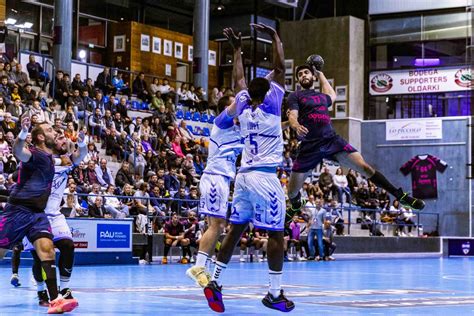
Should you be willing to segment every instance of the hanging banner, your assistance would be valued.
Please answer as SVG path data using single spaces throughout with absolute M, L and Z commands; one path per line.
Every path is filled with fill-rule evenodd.
M 474 81 L 472 77 L 470 66 L 460 66 L 456 67 L 436 68 L 407 69 L 403 70 L 370 72 L 369 78 L 369 94 L 374 95 L 412 94 L 456 91 L 463 91 L 470 90 L 474 85 Z
M 408 120 L 390 120 L 386 121 L 386 141 L 409 140 L 442 139 L 442 120 L 440 119 L 419 120 L 413 119 Z

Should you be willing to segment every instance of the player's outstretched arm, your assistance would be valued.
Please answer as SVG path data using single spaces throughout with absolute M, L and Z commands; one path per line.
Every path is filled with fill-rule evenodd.
M 24 162 L 28 162 L 30 159 L 32 155 L 30 151 L 25 147 L 25 140 L 26 140 L 31 123 L 30 118 L 26 115 L 24 115 L 21 121 L 21 131 L 18 136 L 15 140 L 13 147 L 13 153 L 20 161 Z
M 77 144 L 78 144 L 78 148 L 72 155 L 72 160 L 75 165 L 77 165 L 84 159 L 87 154 L 87 145 L 85 140 L 86 138 L 85 134 L 81 131 L 78 135 L 78 139 Z
M 243 65 L 242 58 L 241 50 L 242 44 L 241 35 L 240 31 L 236 36 L 232 28 L 225 28 L 223 31 L 224 36 L 227 38 L 229 43 L 232 47 L 234 51 L 233 58 L 233 71 L 232 73 L 234 85 L 234 91 L 236 95 L 239 91 L 247 89 L 247 85 L 246 85 Z
M 299 138 L 300 137 L 305 137 L 309 130 L 298 122 L 298 110 L 290 110 L 289 115 L 288 113 L 289 124 L 291 128 L 295 130 Z
M 284 54 L 283 45 L 279 36 L 275 29 L 269 26 L 262 23 L 256 24 L 249 24 L 256 30 L 265 33 L 271 36 L 272 40 L 273 58 L 273 70 L 271 74 L 267 78 L 268 80 L 277 82 L 279 85 L 284 86 L 285 67 L 284 62 Z
M 315 74 L 318 78 L 320 82 L 321 88 L 321 92 L 330 96 L 332 103 L 334 103 L 336 99 L 336 94 L 334 90 L 325 76 L 324 73 L 315 69 L 314 70 Z

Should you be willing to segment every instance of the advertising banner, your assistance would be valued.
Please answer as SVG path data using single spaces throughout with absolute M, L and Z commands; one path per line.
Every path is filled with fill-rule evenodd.
M 473 256 L 474 254 L 474 240 L 472 239 L 448 239 L 448 256 Z
M 128 252 L 132 250 L 132 220 L 115 220 L 107 219 L 103 220 L 89 219 L 66 219 L 71 230 L 76 251 L 81 252 Z
M 373 95 L 412 94 L 457 91 L 463 91 L 470 90 L 473 86 L 473 82 L 470 66 L 460 66 L 456 67 L 448 67 L 409 69 L 389 71 L 381 71 L 371 72 L 369 76 L 369 93 Z
M 407 120 L 390 120 L 386 122 L 386 141 L 409 140 L 417 140 L 438 139 L 442 139 L 443 134 L 442 127 L 442 119 L 431 119 L 427 120 L 413 119 Z

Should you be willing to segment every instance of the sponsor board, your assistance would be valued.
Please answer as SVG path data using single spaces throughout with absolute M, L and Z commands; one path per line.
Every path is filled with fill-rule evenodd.
M 130 245 L 131 239 L 130 229 L 129 225 L 123 224 L 97 224 L 97 248 L 126 248 Z
M 474 82 L 470 66 L 459 66 L 457 67 L 449 67 L 429 68 L 371 72 L 369 76 L 369 94 L 374 95 L 413 94 L 422 93 L 444 92 L 453 91 L 465 91 L 473 88 Z
M 474 239 L 448 239 L 448 256 L 474 256 Z
M 442 119 L 410 119 L 408 120 L 390 120 L 386 122 L 386 141 L 407 140 L 415 140 L 438 139 L 442 139 L 443 134 L 442 125 Z

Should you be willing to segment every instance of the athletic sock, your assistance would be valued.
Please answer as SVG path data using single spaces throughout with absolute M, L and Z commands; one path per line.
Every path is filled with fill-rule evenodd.
M 243 259 L 245 252 L 245 250 L 240 250 L 240 259 Z
M 395 187 L 383 174 L 376 170 L 374 175 L 368 179 L 372 182 L 377 186 L 382 188 L 394 196 L 398 199 L 403 195 L 403 190 L 395 188 Z
M 227 266 L 227 264 L 217 261 L 215 265 L 213 274 L 211 280 L 216 282 L 219 285 L 221 285 L 220 280 L 219 280 L 222 274 L 226 268 Z
M 291 198 L 289 198 L 291 204 L 294 204 L 300 201 L 301 199 L 301 193 L 298 191 L 297 195 L 295 197 Z
M 269 293 L 275 298 L 277 298 L 280 294 L 281 287 L 282 271 L 275 271 L 269 270 L 269 281 L 270 279 L 269 288 Z
M 199 267 L 203 267 L 205 266 L 208 259 L 209 259 L 209 255 L 206 253 L 202 251 L 198 251 L 197 257 L 196 260 L 195 266 Z
M 191 254 L 189 246 L 183 246 L 182 249 L 183 258 L 186 258 L 189 253 L 189 257 L 190 257 L 190 253 Z
M 38 282 L 37 280 L 37 290 L 38 292 L 43 291 L 46 289 L 45 284 L 45 282 L 44 281 Z
M 206 268 L 209 272 L 210 271 L 211 261 L 212 263 L 212 258 L 210 257 L 208 257 L 206 261 Z
M 46 261 L 42 261 L 41 264 L 43 270 L 44 276 L 45 281 L 48 289 L 48 291 L 51 301 L 57 298 L 58 296 L 58 290 L 56 274 L 56 269 L 55 260 L 48 260 Z
M 169 253 L 170 247 L 168 244 L 165 244 L 164 251 L 164 257 L 167 258 Z
M 62 290 L 68 288 L 69 288 L 70 277 L 62 276 L 60 274 L 60 289 Z

